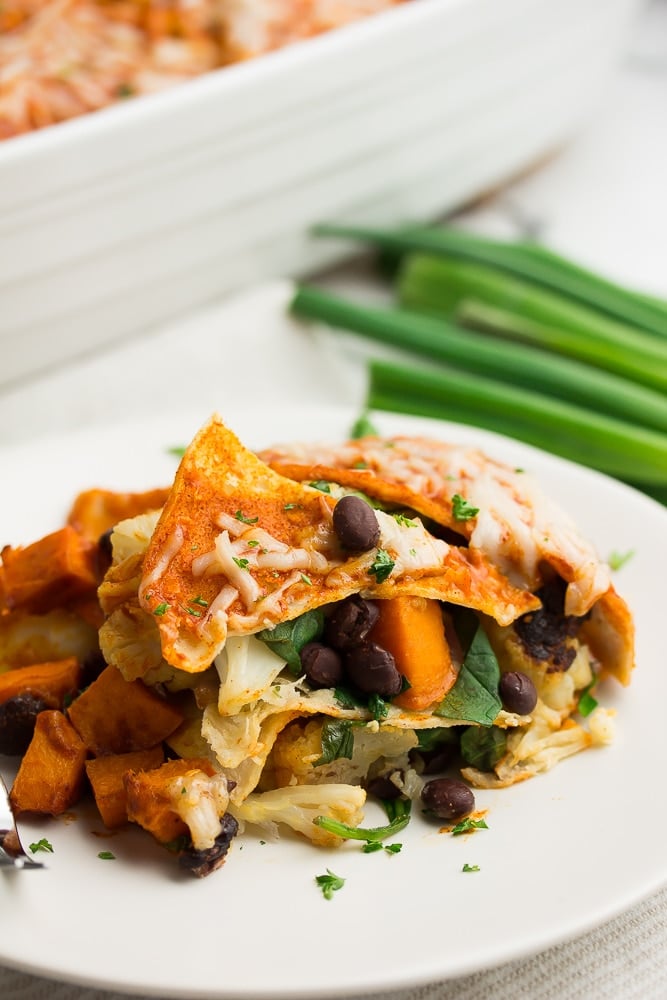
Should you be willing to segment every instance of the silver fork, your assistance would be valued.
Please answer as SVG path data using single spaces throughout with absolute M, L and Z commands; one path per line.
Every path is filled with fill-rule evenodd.
M 14 818 L 7 788 L 3 779 L 0 774 L 0 867 L 29 868 L 41 868 L 45 866 L 28 855 L 22 846 Z

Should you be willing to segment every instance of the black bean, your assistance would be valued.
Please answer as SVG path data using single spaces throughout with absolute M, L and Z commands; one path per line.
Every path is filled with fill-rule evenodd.
M 347 599 L 339 604 L 325 625 L 324 637 L 329 644 L 338 650 L 348 650 L 361 643 L 375 624 L 379 616 L 379 609 L 374 602 L 365 600 L 356 595 Z
M 112 549 L 111 536 L 114 529 L 109 529 L 100 536 L 97 543 L 97 547 L 94 560 L 94 568 L 97 579 L 101 582 L 106 574 L 112 563 Z
M 300 654 L 301 664 L 308 680 L 312 686 L 319 688 L 327 688 L 334 687 L 341 681 L 343 674 L 343 665 L 340 655 L 333 649 L 321 643 L 311 642 L 304 646 Z
M 399 694 L 402 688 L 402 678 L 397 668 L 392 654 L 375 643 L 366 642 L 348 651 L 345 661 L 346 671 L 351 682 L 365 694 L 377 694 L 384 698 L 390 698 Z
M 380 775 L 369 780 L 366 784 L 366 790 L 368 794 L 382 800 L 392 800 L 399 797 L 402 794 L 400 789 L 391 780 L 389 775 Z
M 460 780 L 445 778 L 438 778 L 425 783 L 421 795 L 423 804 L 428 812 L 440 819 L 454 820 L 464 817 L 474 809 L 475 802 L 473 793 L 469 787 Z
M 537 691 L 530 677 L 520 671 L 512 671 L 502 674 L 499 684 L 499 693 L 503 706 L 507 711 L 522 715 L 532 713 L 537 703 Z
M 222 865 L 234 837 L 238 831 L 238 824 L 235 818 L 227 812 L 221 819 L 222 828 L 212 847 L 206 850 L 196 850 L 192 847 L 182 852 L 179 856 L 179 866 L 197 877 L 205 877 Z
M 427 775 L 441 773 L 451 764 L 458 751 L 458 743 L 446 743 L 429 750 L 415 748 L 409 751 L 409 758 L 418 773 Z
M 25 693 L 16 696 L 0 704 L 0 754 L 19 756 L 25 753 L 32 739 L 38 713 L 48 708 L 47 704 L 40 698 L 29 693 Z
M 341 498 L 336 505 L 333 512 L 333 529 L 343 549 L 355 552 L 367 551 L 377 545 L 380 537 L 380 528 L 373 508 L 361 498 L 353 495 L 348 495 Z

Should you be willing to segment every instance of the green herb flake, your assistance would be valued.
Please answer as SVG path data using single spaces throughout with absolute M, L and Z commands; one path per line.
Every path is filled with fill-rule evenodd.
M 197 605 L 203 608 L 207 608 L 209 606 L 209 602 L 199 595 L 193 599 L 188 603 L 192 604 Z
M 597 682 L 597 677 L 595 677 L 580 693 L 577 705 L 577 711 L 582 717 L 586 717 L 592 713 L 594 709 L 598 707 L 598 702 L 591 693 Z
M 389 711 L 389 707 L 385 700 L 379 695 L 375 693 L 368 698 L 368 708 L 374 720 L 379 722 L 386 718 Z
M 168 454 L 173 455 L 171 456 L 182 458 L 186 450 L 186 446 L 171 446 L 166 449 Z
M 286 503 L 283 508 L 285 511 L 289 511 L 300 507 L 300 505 L 296 503 Z
M 452 508 L 453 516 L 456 521 L 466 521 L 476 516 L 479 512 L 479 508 L 473 506 L 458 493 L 453 495 L 452 500 Z
M 110 851 L 102 851 L 97 854 L 99 859 L 106 860 L 115 860 L 116 856 Z
M 629 561 L 630 561 L 635 554 L 635 550 L 629 550 L 628 552 L 622 553 L 615 551 L 611 553 L 608 559 L 608 566 L 614 571 L 618 571 Z
M 378 584 L 384 582 L 390 575 L 395 565 L 388 552 L 382 549 L 378 549 L 374 560 L 369 569 L 369 573 L 374 575 Z
M 300 578 L 302 582 L 308 586 L 312 586 L 312 580 L 305 574 L 301 574 Z
M 129 82 L 123 82 L 118 85 L 116 92 L 118 99 L 126 99 L 134 95 L 136 92 L 134 88 Z
M 328 832 L 345 839 L 363 841 L 367 843 L 381 842 L 395 835 L 407 826 L 410 820 L 411 808 L 411 801 L 407 799 L 397 799 L 392 801 L 390 806 L 388 802 L 382 802 L 391 821 L 383 827 L 370 828 L 354 827 L 326 816 L 319 816 L 314 820 L 315 824 Z
M 240 509 L 235 512 L 234 518 L 240 521 L 245 524 L 249 525 L 253 525 L 258 523 L 259 517 L 250 518 L 244 515 Z
M 451 833 L 454 837 L 460 835 L 480 829 L 488 829 L 487 822 L 483 819 L 477 820 L 467 817 L 461 821 L 452 828 Z
M 409 553 L 412 557 L 415 557 L 417 553 L 415 548 L 410 548 Z
M 265 846 L 267 842 L 264 840 L 260 840 L 259 843 L 260 845 Z
M 465 863 L 462 868 L 462 872 L 478 872 L 481 870 L 479 865 L 472 865 Z
M 159 617 L 163 616 L 169 610 L 170 606 L 167 602 L 162 602 L 154 609 L 153 614 Z
M 246 541 L 246 545 L 251 548 L 255 548 L 255 547 L 259 546 L 259 541 L 254 539 L 253 539 Z
M 232 557 L 233 561 L 240 569 L 247 570 L 249 565 L 249 560 L 246 558 L 242 558 Z
M 362 460 L 360 460 L 353 463 L 352 468 L 356 470 L 363 470 L 368 469 L 368 463 Z
M 378 841 L 368 842 L 362 846 L 362 853 L 374 853 L 383 849 L 382 843 Z
M 355 440 L 361 438 L 370 436 L 375 437 L 380 436 L 378 431 L 369 418 L 368 413 L 363 413 L 355 422 L 352 427 L 350 433 L 351 439 Z
M 33 854 L 39 852 L 54 853 L 54 849 L 51 843 L 45 838 L 41 838 L 40 840 L 29 845 L 29 849 Z
M 202 617 L 202 611 L 196 608 L 191 607 L 187 606 L 182 606 L 185 612 L 193 617 L 200 618 Z
M 416 521 L 399 512 L 396 513 L 393 513 L 393 517 L 400 526 L 407 527 L 416 527 Z
M 345 885 L 345 879 L 336 875 L 328 868 L 326 874 L 322 875 L 316 876 L 315 881 L 321 890 L 325 899 L 332 900 L 334 892 L 339 890 Z
M 313 481 L 308 484 L 311 487 L 324 493 L 331 494 L 330 482 L 323 480 L 316 480 L 318 481 Z

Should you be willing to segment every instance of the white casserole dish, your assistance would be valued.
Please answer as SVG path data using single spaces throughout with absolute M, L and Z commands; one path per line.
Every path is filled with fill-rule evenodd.
M 0 144 L 0 386 L 139 331 L 250 282 L 278 275 L 298 275 L 333 261 L 343 251 L 342 245 L 308 239 L 309 226 L 326 218 L 393 221 L 437 216 L 503 181 L 557 147 L 585 121 L 613 68 L 638 0 L 416 0 L 388 12 L 249 62 L 220 70 L 157 95 L 136 100 Z

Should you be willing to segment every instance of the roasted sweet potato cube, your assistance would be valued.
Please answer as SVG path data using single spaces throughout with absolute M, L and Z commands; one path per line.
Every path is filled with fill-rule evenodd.
M 27 546 L 15 548 L 6 545 L 1 552 L 4 569 L 5 602 L 9 609 L 22 608 L 39 613 L 65 605 L 70 601 L 95 592 L 96 582 L 93 563 L 95 546 L 81 536 L 69 525 Z
M 119 521 L 161 508 L 164 504 L 169 492 L 168 488 L 159 488 L 139 493 L 117 492 L 96 488 L 81 492 L 76 498 L 68 515 L 67 523 L 85 537 L 96 542 L 101 535 L 116 525 Z
M 108 755 L 86 761 L 86 771 L 91 785 L 98 810 L 105 825 L 111 829 L 119 827 L 128 822 L 127 809 L 127 798 L 123 778 L 128 771 L 139 772 L 148 771 L 159 767 L 164 761 L 164 753 L 161 745 L 150 749 L 118 755 Z
M 182 712 L 140 681 L 127 682 L 115 667 L 107 666 L 90 686 L 73 702 L 68 711 L 69 719 L 93 755 L 118 754 L 151 748 L 163 741 L 184 721 Z
M 0 674 L 0 704 L 20 695 L 28 693 L 40 698 L 48 707 L 62 709 L 65 696 L 76 691 L 80 683 L 82 669 L 77 659 L 72 657 L 60 661 L 40 663 L 9 670 Z
M 127 813 L 129 820 L 141 825 L 160 843 L 168 844 L 189 833 L 188 827 L 174 809 L 170 789 L 171 783 L 177 778 L 198 770 L 210 776 L 216 772 L 210 761 L 203 757 L 170 761 L 155 770 L 139 772 L 127 772 L 124 777 L 124 781 L 127 797 Z
M 10 794 L 11 803 L 16 814 L 31 812 L 55 816 L 63 813 L 79 800 L 84 786 L 86 747 L 63 713 L 56 710 L 45 710 L 38 715 L 32 740 L 24 756 Z

